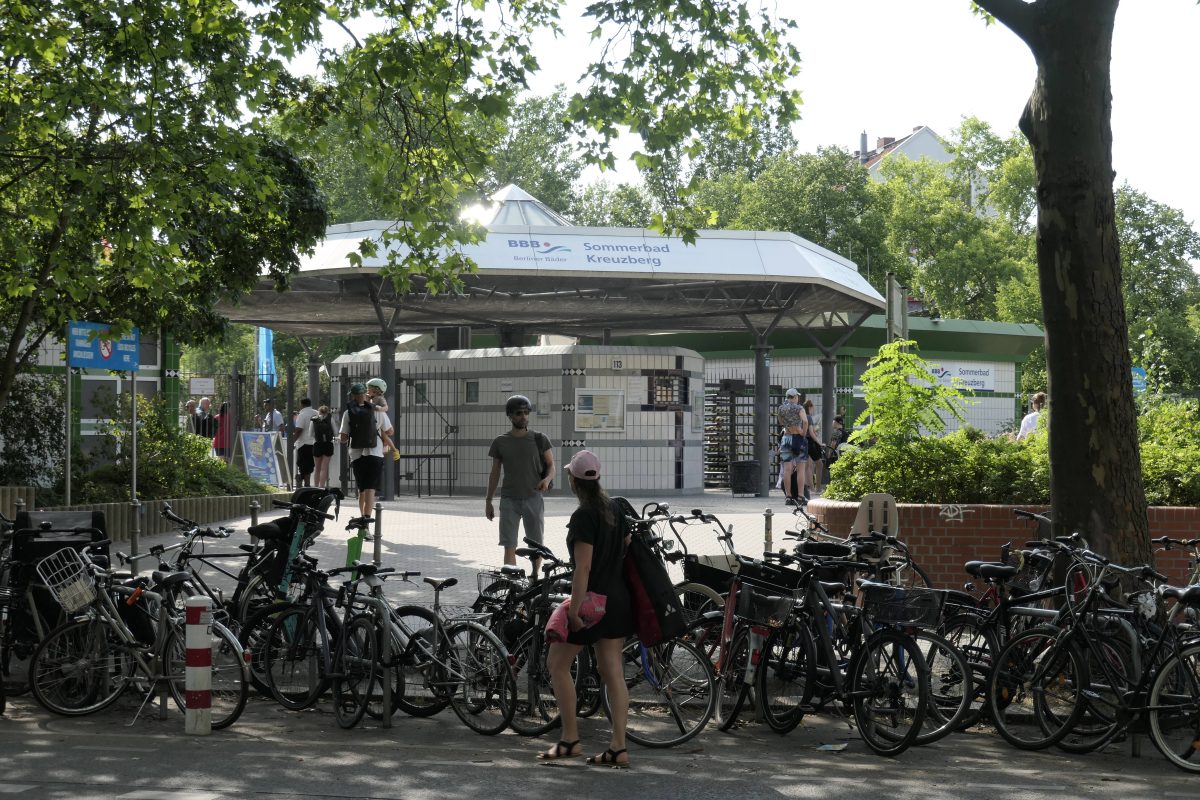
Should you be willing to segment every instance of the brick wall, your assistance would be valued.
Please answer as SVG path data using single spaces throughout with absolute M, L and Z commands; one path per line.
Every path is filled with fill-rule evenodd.
M 992 505 L 971 505 L 949 506 L 926 504 L 898 504 L 899 536 L 909 547 L 915 561 L 925 569 L 936 586 L 958 588 L 968 579 L 961 566 L 968 560 L 998 560 L 1001 546 L 1009 541 L 1016 547 L 1038 537 L 1037 524 L 1013 515 L 1014 506 Z M 1179 540 L 1200 536 L 1200 507 L 1150 507 L 1149 520 L 1152 539 L 1165 535 Z M 832 532 L 848 532 L 858 510 L 858 503 L 840 502 L 816 499 L 807 508 Z M 1168 553 L 1155 553 L 1156 568 L 1175 583 L 1182 583 L 1188 574 L 1189 564 L 1187 553 L 1174 550 Z M 1043 512 L 1047 507 L 1021 506 L 1030 511 Z

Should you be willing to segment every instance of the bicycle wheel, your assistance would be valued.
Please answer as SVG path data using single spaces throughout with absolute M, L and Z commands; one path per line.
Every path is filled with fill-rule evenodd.
M 962 721 L 970 710 L 974 694 L 972 672 L 968 661 L 950 641 L 929 631 L 918 630 L 914 636 L 925 660 L 929 677 L 929 704 L 920 732 L 914 740 L 915 745 L 925 745 L 936 741 L 953 731 L 960 729 Z
M 540 630 L 531 629 L 521 636 L 512 649 L 515 665 L 515 674 L 517 689 L 517 702 L 511 724 L 516 733 L 527 736 L 539 736 L 560 724 L 559 708 L 554 693 L 547 661 L 549 647 Z M 575 672 L 577 697 L 579 688 L 577 668 Z
M 273 697 L 266 673 L 266 653 L 268 648 L 270 628 L 276 617 L 285 610 L 300 607 L 291 604 L 281 603 L 259 609 L 243 622 L 238 633 L 238 640 L 248 657 L 250 685 L 259 693 L 266 697 Z
M 1126 697 L 1133 691 L 1139 676 L 1134 672 L 1129 642 L 1123 639 L 1115 626 L 1105 626 L 1093 632 L 1092 647 L 1080 646 L 1079 652 L 1086 662 L 1088 681 L 1083 702 L 1083 712 L 1067 734 L 1055 746 L 1066 752 L 1081 754 L 1092 752 L 1108 744 L 1122 729 L 1117 717 Z
M 576 681 L 577 697 L 577 717 L 588 718 L 593 716 L 601 709 L 603 704 L 602 691 L 603 685 L 595 659 L 594 651 L 590 646 L 581 650 L 573 667 L 574 673 L 577 677 Z
M 383 698 L 385 677 L 391 680 L 391 709 L 389 717 L 399 709 L 405 686 L 405 673 L 402 665 L 404 652 L 398 633 L 394 626 L 389 625 L 386 633 L 391 649 L 385 650 L 381 648 L 379 654 L 379 668 L 376 684 L 367 707 L 366 714 L 375 720 L 382 721 L 384 717 L 383 711 L 384 707 Z M 381 638 L 378 643 L 382 646 L 385 640 Z
M 30 668 L 33 655 L 41 641 L 35 621 L 36 608 L 31 608 L 30 601 L 37 603 L 36 597 L 48 591 L 44 587 L 31 590 L 32 598 L 25 595 L 19 595 L 13 599 L 13 605 L 9 608 L 5 629 L 0 635 L 4 635 L 3 655 L 0 661 L 0 677 L 3 681 L 7 697 L 21 696 L 30 690 Z M 69 621 L 60 614 L 55 618 L 42 620 L 49 626 L 46 630 L 50 631 Z M 47 596 L 46 601 L 52 604 L 53 600 Z
M 333 664 L 332 688 L 334 717 L 341 728 L 353 728 L 362 720 L 379 679 L 378 662 L 377 631 L 374 620 L 370 615 L 361 614 L 351 618 L 343 633 Z
M 34 698 L 49 711 L 66 716 L 80 716 L 103 709 L 115 701 L 130 683 L 135 667 L 135 661 L 115 629 L 104 619 L 92 618 L 63 625 L 51 632 L 35 651 L 30 664 L 30 685 Z
M 276 701 L 289 710 L 300 710 L 310 707 L 327 688 L 329 683 L 322 664 L 323 655 L 327 650 L 327 643 L 322 635 L 316 615 L 318 609 L 314 606 L 296 606 L 281 612 L 271 623 L 264 653 L 264 676 Z
M 435 665 L 434 614 L 430 609 L 420 606 L 411 605 L 397 608 L 392 611 L 393 620 L 410 634 L 409 646 L 399 655 L 399 668 L 403 674 L 402 690 L 395 694 L 397 708 L 410 715 L 417 717 L 430 717 L 442 711 L 449 703 L 449 693 L 446 685 L 432 680 Z
M 710 611 L 721 610 L 724 606 L 724 600 L 720 593 L 706 585 L 692 582 L 686 582 L 675 585 L 675 590 L 679 597 L 683 611 L 685 621 L 689 626 L 704 614 Z
M 1200 646 L 1191 645 L 1167 660 L 1153 682 L 1149 697 L 1149 720 L 1150 736 L 1155 745 L 1170 762 L 1182 770 L 1195 773 L 1200 771 L 1200 681 Z
M 815 672 L 815 648 L 809 630 L 798 621 L 794 621 L 773 632 L 764 645 L 756 676 L 756 691 L 765 721 L 772 730 L 781 734 L 787 734 L 799 724 L 812 697 Z
M 507 728 L 513 717 L 517 702 L 517 686 L 507 652 L 497 637 L 482 626 L 472 622 L 457 622 L 444 629 L 445 640 L 438 648 L 439 659 L 445 666 L 447 680 L 451 689 L 450 705 L 462 722 L 475 732 L 486 735 L 495 735 Z
M 637 744 L 648 747 L 670 747 L 686 742 L 698 734 L 712 717 L 717 697 L 714 678 L 709 662 L 694 646 L 681 640 L 668 641 L 652 647 L 644 647 L 638 639 L 631 639 L 624 647 L 624 673 L 629 695 L 629 708 L 627 720 L 627 738 Z M 609 696 L 605 686 L 603 698 L 605 710 L 611 716 Z
M 209 633 L 209 643 L 211 650 L 211 729 L 218 730 L 230 726 L 239 718 L 245 707 L 249 692 L 249 671 L 246 666 L 243 647 L 229 629 L 217 622 L 213 622 Z M 186 636 L 184 627 L 180 625 L 170 628 L 164 647 L 164 673 L 168 678 L 168 684 L 176 704 L 186 711 Z
M 1060 638 L 1061 630 L 1049 627 L 1032 628 L 1011 640 L 998 655 L 987 689 L 988 708 L 998 732 L 1013 746 L 1023 749 L 1041 749 L 1051 746 L 1068 734 L 1084 710 L 1082 687 L 1087 685 L 1086 665 L 1075 648 Z
M 252 616 L 262 608 L 271 605 L 276 599 L 276 587 L 269 584 L 265 576 L 261 574 L 252 575 L 246 584 L 236 596 L 236 600 L 232 601 L 234 618 L 240 624 L 244 623 Z
M 984 617 L 974 614 L 965 613 L 955 615 L 943 623 L 939 630 L 942 636 L 964 656 L 972 673 L 972 697 L 958 725 L 960 731 L 981 721 L 987 712 L 986 703 L 986 689 L 994 660 L 999 650 L 998 639 Z
M 715 673 L 716 668 L 720 655 L 720 643 L 724 622 L 724 616 L 722 612 L 708 612 L 691 624 L 688 631 L 680 638 L 694 646 L 706 659 Z
M 861 736 L 870 749 L 879 755 L 890 756 L 898 755 L 909 747 L 920 733 L 929 703 L 928 668 L 917 644 L 912 638 L 896 631 L 885 629 L 872 634 L 862 646 L 851 667 L 850 682 L 853 713 Z
M 751 667 L 751 648 L 749 628 L 743 626 L 738 628 L 734 633 L 727 651 L 723 653 L 717 675 L 717 703 L 714 712 L 714 720 L 719 731 L 728 731 L 736 721 L 740 712 L 746 701 L 750 687 L 746 679 L 747 672 Z

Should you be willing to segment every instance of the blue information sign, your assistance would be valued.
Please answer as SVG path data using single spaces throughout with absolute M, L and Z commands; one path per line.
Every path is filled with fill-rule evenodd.
M 97 368 L 118 371 L 136 371 L 139 366 L 140 340 L 138 328 L 134 328 L 132 332 L 115 340 L 109 337 L 110 326 L 101 323 L 79 322 L 70 322 L 68 328 L 67 354 L 69 367 Z
M 282 475 L 286 468 L 279 466 L 282 458 L 277 439 L 278 432 L 239 431 L 245 470 L 250 477 L 271 485 L 282 485 Z
M 1136 393 L 1144 393 L 1147 388 L 1147 374 L 1145 369 L 1140 367 L 1132 367 L 1132 380 L 1133 388 Z

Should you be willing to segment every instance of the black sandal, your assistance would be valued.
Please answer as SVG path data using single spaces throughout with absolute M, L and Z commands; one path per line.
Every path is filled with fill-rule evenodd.
M 584 753 L 573 753 L 575 747 L 581 744 L 581 740 L 575 740 L 571 742 L 560 740 L 556 744 L 552 755 L 546 752 L 540 752 L 536 755 L 538 760 L 549 761 L 581 757 Z
M 627 754 L 626 747 L 614 752 L 610 747 L 598 756 L 587 757 L 586 763 L 595 766 L 602 766 L 614 769 L 628 769 L 629 765 L 628 761 L 621 763 L 616 760 L 622 754 Z

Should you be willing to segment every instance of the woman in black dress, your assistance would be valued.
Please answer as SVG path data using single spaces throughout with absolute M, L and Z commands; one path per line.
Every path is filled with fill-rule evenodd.
M 601 754 L 587 759 L 589 764 L 624 769 L 630 765 L 625 742 L 628 696 L 623 670 L 622 652 L 625 639 L 634 630 L 630 598 L 623 572 L 624 551 L 628 540 L 617 509 L 600 486 L 600 461 L 594 453 L 585 450 L 576 454 L 566 466 L 570 485 L 579 502 L 568 524 L 567 544 L 575 570 L 568 619 L 569 631 L 567 641 L 552 644 L 547 658 L 562 725 L 562 739 L 549 750 L 538 754 L 541 760 L 580 757 L 583 753 L 578 731 L 576 690 L 571 673 L 572 662 L 585 645 L 593 645 L 610 704 L 612 731 L 609 747 Z M 607 596 L 605 615 L 594 625 L 588 628 L 578 614 L 588 591 Z

